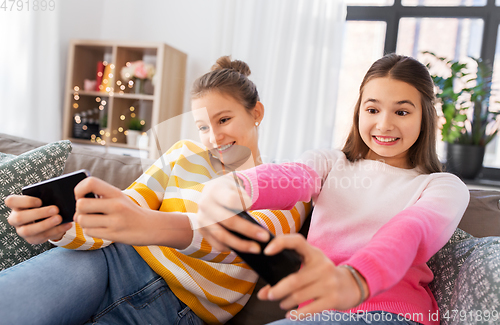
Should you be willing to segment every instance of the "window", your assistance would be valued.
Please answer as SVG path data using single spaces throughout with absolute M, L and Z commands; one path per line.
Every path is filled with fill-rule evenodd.
M 337 111 L 335 142 L 337 146 L 341 146 L 346 135 L 345 125 L 350 123 L 351 113 L 357 98 L 359 84 L 370 64 L 385 53 L 395 52 L 401 54 L 412 56 L 424 62 L 421 52 L 427 50 L 451 59 L 465 60 L 468 56 L 479 57 L 494 64 L 493 87 L 492 100 L 500 101 L 500 39 L 496 36 L 500 34 L 500 0 L 347 0 L 347 18 L 341 67 L 341 83 Z M 486 148 L 484 167 L 483 177 L 500 180 L 500 139 L 496 138 Z M 444 144 L 438 144 L 440 158 L 444 158 Z M 347 115 L 348 119 L 342 116 Z

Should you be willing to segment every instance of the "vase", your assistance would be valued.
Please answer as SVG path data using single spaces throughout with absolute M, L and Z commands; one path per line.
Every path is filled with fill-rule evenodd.
M 135 79 L 134 85 L 134 89 L 136 94 L 144 94 L 144 88 L 146 80 L 147 79 Z
M 137 147 L 137 141 L 138 137 L 142 134 L 142 132 L 137 130 L 127 130 L 126 138 L 127 142 L 127 145 L 133 147 Z
M 446 171 L 453 173 L 463 179 L 473 179 L 478 176 L 482 169 L 485 150 L 483 146 L 456 144 L 447 143 L 447 154 Z

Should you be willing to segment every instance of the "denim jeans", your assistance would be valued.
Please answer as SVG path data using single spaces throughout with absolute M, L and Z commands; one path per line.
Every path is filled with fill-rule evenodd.
M 105 248 L 91 251 L 75 251 L 62 248 L 55 248 L 10 268 L 0 272 L 0 323 L 21 325 L 26 324 L 167 324 L 192 325 L 204 324 L 200 318 L 174 295 L 162 277 L 155 273 L 130 245 L 113 244 Z
M 331 311 L 323 311 L 325 312 L 312 315 L 301 315 L 292 313 L 290 319 L 285 319 L 273 322 L 269 325 L 292 325 L 297 324 L 320 325 L 341 325 L 345 324 L 356 325 L 364 325 L 368 324 L 377 325 L 416 325 L 420 323 L 409 320 L 405 320 L 404 318 L 392 313 L 381 311 L 375 311 L 357 314 L 353 313 L 347 313 Z

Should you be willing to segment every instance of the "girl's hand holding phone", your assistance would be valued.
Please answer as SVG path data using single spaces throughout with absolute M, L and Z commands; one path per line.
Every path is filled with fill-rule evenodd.
M 5 204 L 12 210 L 7 220 L 9 224 L 15 227 L 18 234 L 31 244 L 40 244 L 50 240 L 58 240 L 71 228 L 71 224 L 61 224 L 63 218 L 58 214 L 60 210 L 55 206 L 51 206 L 41 207 L 42 202 L 39 198 L 22 195 L 10 195 L 5 200 Z M 41 219 L 45 219 L 38 222 L 37 221 Z
M 251 205 L 251 198 L 246 194 L 245 190 L 238 185 L 238 181 L 233 174 L 228 174 L 211 180 L 204 185 L 204 186 L 198 206 L 197 218 L 199 230 L 206 240 L 216 249 L 220 251 L 228 251 L 230 246 L 231 247 L 242 252 L 255 253 L 260 253 L 260 246 L 255 242 L 241 239 L 228 231 L 229 229 L 245 235 L 250 238 L 260 241 L 269 241 L 269 233 L 261 227 L 235 215 L 237 213 L 248 209 Z
M 288 276 L 272 287 L 268 285 L 262 288 L 258 293 L 258 298 L 262 300 L 281 300 L 280 307 L 288 310 L 302 303 L 313 300 L 308 304 L 296 310 L 296 315 L 311 313 L 320 313 L 324 310 L 334 309 L 339 310 L 345 310 L 355 307 L 361 299 L 361 292 L 355 279 L 347 268 L 337 266 L 319 249 L 309 244 L 301 234 L 279 235 L 269 243 L 263 253 L 273 255 L 286 248 L 296 250 L 303 257 L 303 265 L 299 271 Z M 368 287 L 364 279 L 360 276 L 365 294 L 364 300 L 369 296 Z M 289 311 L 286 317 L 291 317 Z

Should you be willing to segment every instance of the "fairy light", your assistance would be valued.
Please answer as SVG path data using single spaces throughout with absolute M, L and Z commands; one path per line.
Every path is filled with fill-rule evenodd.
M 104 135 L 105 133 L 105 131 L 104 130 L 100 130 L 99 134 L 100 132 L 100 135 Z M 99 137 L 99 139 L 100 139 L 100 138 Z
M 125 85 L 121 85 L 120 88 L 121 90 L 125 90 L 126 86 L 125 88 Z
M 107 102 L 104 100 L 102 100 L 101 103 L 102 105 L 106 105 Z
M 121 120 L 125 120 L 126 116 L 125 118 L 125 115 L 121 115 L 120 118 Z
M 99 102 L 97 103 L 101 102 L 101 98 L 100 97 L 96 97 L 95 101 L 96 99 L 96 102 Z
M 134 118 L 136 117 L 136 114 L 135 113 L 131 113 L 131 117 Z
M 128 134 L 128 130 L 127 129 L 124 133 L 124 135 L 127 135 Z
M 105 139 L 104 141 L 103 139 L 100 143 L 101 145 L 105 145 L 106 143 Z
M 76 103 L 74 103 L 73 106 L 74 109 L 76 109 L 80 106 Z
M 119 86 L 123 84 L 122 83 L 121 80 L 119 80 L 115 83 Z
M 136 107 L 132 106 L 129 108 L 132 113 L 135 109 L 135 108 Z
M 100 71 L 97 73 L 98 77 L 102 77 L 103 76 L 103 72 Z
M 105 135 L 107 136 L 105 137 L 110 137 L 111 134 L 108 132 L 107 131 Z
M 87 125 L 83 125 L 82 128 L 83 130 L 87 130 L 88 129 Z
M 74 95 L 74 99 L 77 100 L 81 99 L 80 98 L 79 95 Z
M 111 73 L 110 72 L 108 76 L 110 77 L 108 78 L 113 78 L 113 74 Z
M 95 133 L 94 135 L 93 133 L 91 136 L 91 139 L 95 141 L 96 137 Z
M 111 64 L 110 67 L 111 69 L 115 69 L 115 65 L 113 64 Z
M 141 125 L 145 125 L 145 121 L 143 120 L 141 120 L 140 123 Z
M 123 127 L 119 127 L 118 130 L 120 133 L 123 132 Z
M 101 104 L 99 107 L 99 111 L 100 109 L 102 111 L 104 108 L 103 104 L 102 106 Z
M 75 86 L 74 89 L 77 93 L 78 92 L 80 88 L 77 86 Z
M 107 61 L 103 61 L 103 65 L 106 66 L 108 65 L 108 62 Z
M 126 62 L 125 66 L 126 65 L 128 67 L 130 67 L 131 63 L 130 62 Z
M 117 138 L 115 136 L 112 140 L 112 142 L 117 142 Z

